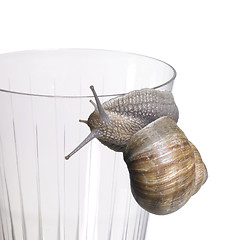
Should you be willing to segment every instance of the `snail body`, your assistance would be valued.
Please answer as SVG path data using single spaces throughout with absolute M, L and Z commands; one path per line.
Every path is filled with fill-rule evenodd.
M 169 116 L 177 122 L 178 120 L 178 110 L 176 105 L 174 101 L 172 93 L 168 92 L 164 92 L 158 91 L 154 89 L 144 89 L 133 91 L 123 96 L 114 98 L 102 104 L 104 110 L 107 115 L 107 121 L 103 121 L 98 117 L 100 113 L 96 110 L 92 113 L 88 119 L 88 125 L 91 130 L 98 130 L 97 137 L 98 140 L 111 149 L 115 151 L 122 152 L 124 149 L 131 136 L 138 131 L 151 122 L 162 116 Z
M 118 152 L 122 152 L 129 171 L 130 177 L 131 189 L 134 197 L 141 207 L 149 212 L 160 215 L 167 214 L 174 212 L 183 206 L 200 188 L 207 178 L 207 170 L 196 147 L 189 141 L 183 132 L 177 125 L 179 113 L 173 97 L 170 92 L 163 92 L 152 89 L 144 89 L 131 92 L 123 96 L 115 98 L 101 104 L 93 86 L 91 86 L 96 102 L 90 101 L 94 106 L 96 110 L 89 116 L 88 120 L 79 120 L 85 123 L 90 127 L 91 132 L 84 141 L 65 158 L 68 159 L 90 141 L 95 138 L 111 149 Z
M 122 96 L 114 98 L 101 104 L 93 86 L 90 86 L 91 89 L 94 95 L 96 102 L 90 101 L 93 105 L 95 109 L 93 113 L 89 116 L 88 120 L 79 120 L 85 123 L 90 127 L 91 132 L 83 142 L 65 158 L 68 159 L 76 152 L 82 148 L 86 144 L 94 138 L 96 138 L 106 146 L 115 151 L 119 152 L 123 152 L 127 143 L 132 135 L 153 121 L 162 116 L 170 116 L 174 121 L 178 122 L 179 113 L 172 94 L 171 92 L 164 91 L 160 91 L 153 89 L 147 89 L 136 90 Z

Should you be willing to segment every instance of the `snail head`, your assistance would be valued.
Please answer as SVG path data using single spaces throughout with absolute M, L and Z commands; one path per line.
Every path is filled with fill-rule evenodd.
M 93 139 L 99 137 L 100 133 L 101 135 L 101 130 L 105 124 L 106 125 L 110 120 L 109 117 L 105 111 L 100 101 L 94 88 L 94 86 L 90 86 L 90 88 L 94 96 L 96 103 L 91 100 L 90 101 L 92 105 L 93 105 L 95 109 L 93 113 L 89 116 L 88 120 L 79 120 L 79 122 L 82 122 L 86 124 L 90 127 L 91 131 L 89 135 L 69 154 L 64 158 L 67 160 L 78 151 Z

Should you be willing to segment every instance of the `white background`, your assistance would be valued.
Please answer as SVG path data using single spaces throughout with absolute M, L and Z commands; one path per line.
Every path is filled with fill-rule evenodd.
M 170 63 L 178 73 L 173 92 L 180 111 L 179 125 L 189 138 L 199 149 L 208 169 L 209 175 L 208 181 L 194 197 L 178 212 L 165 216 L 150 216 L 146 239 L 150 240 L 161 239 L 235 239 L 235 180 L 234 176 L 235 160 L 235 113 L 234 81 L 235 57 L 235 7 L 232 5 L 233 1 L 201 0 L 193 1 L 187 0 L 137 1 L 123 0 L 113 1 L 99 1 L 43 0 L 39 1 L 29 0 L 14 1 L 8 0 L 0 2 L 0 53 L 18 50 L 35 49 L 76 47 L 83 48 L 96 48 L 127 51 L 151 56 Z

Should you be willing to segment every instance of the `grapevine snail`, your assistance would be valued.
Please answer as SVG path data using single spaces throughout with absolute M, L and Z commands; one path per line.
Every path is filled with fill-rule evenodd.
M 68 155 L 64 159 L 68 159 L 90 141 L 95 138 L 111 149 L 118 152 L 122 152 L 129 171 L 132 194 L 140 206 L 149 212 L 161 215 L 168 214 L 174 212 L 180 208 L 188 201 L 190 197 L 196 193 L 205 182 L 207 178 L 207 170 L 196 147 L 188 140 L 183 132 L 176 124 L 179 114 L 172 93 L 165 91 L 160 91 L 153 89 L 147 89 L 136 90 L 122 96 L 111 99 L 101 104 L 93 86 L 91 87 L 96 103 L 90 100 L 96 110 L 89 116 L 88 120 L 79 120 L 85 123 L 90 127 L 91 132 L 83 142 Z

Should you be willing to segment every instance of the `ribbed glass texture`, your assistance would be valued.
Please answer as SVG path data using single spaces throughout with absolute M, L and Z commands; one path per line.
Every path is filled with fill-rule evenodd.
M 111 51 L 76 49 L 62 49 L 45 51 L 27 51 L 0 55 L 0 107 L 1 111 L 0 124 L 0 240 L 9 240 L 120 240 L 124 239 L 143 240 L 145 236 L 148 218 L 148 213 L 138 206 L 131 193 L 128 169 L 122 157 L 122 153 L 117 153 L 104 146 L 96 139 L 89 143 L 68 161 L 63 158 L 86 137 L 90 131 L 86 125 L 78 122 L 79 119 L 87 119 L 94 107 L 88 101 L 93 98 L 89 86 L 94 85 L 102 103 L 118 94 L 147 87 L 159 87 L 159 89 L 171 91 L 175 74 L 174 69 L 165 63 L 154 59 L 138 55 Z

